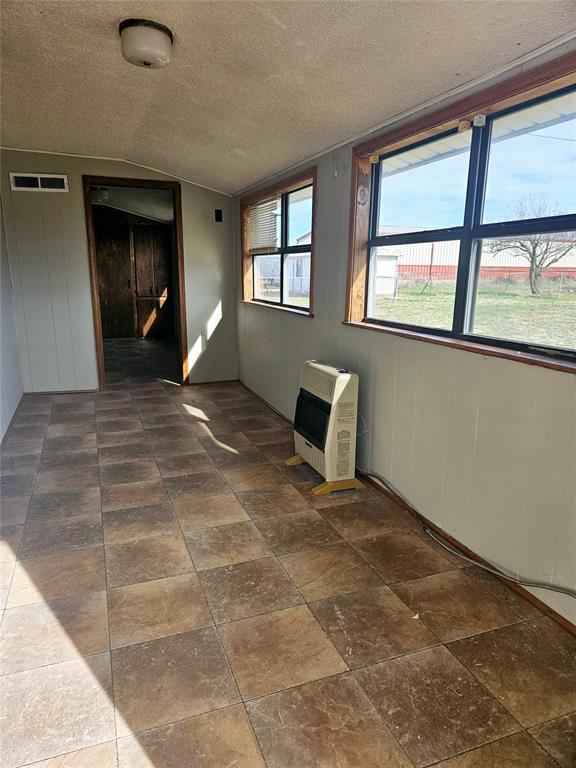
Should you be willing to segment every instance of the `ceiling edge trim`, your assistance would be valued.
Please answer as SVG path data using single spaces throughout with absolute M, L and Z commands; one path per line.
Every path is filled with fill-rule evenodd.
M 184 177 L 140 163 L 122 158 L 116 157 L 97 156 L 84 154 L 28 148 L 24 148 L 0 145 L 0 150 L 38 154 L 53 155 L 84 159 L 98 160 L 124 163 L 167 176 L 203 189 L 212 192 L 228 197 L 233 197 L 232 193 L 227 192 L 201 184 L 188 178 Z
M 348 145 L 353 144 L 371 135 L 435 106 L 444 101 L 448 101 L 465 93 L 476 89 L 488 82 L 506 74 L 549 53 L 558 52 L 564 46 L 572 44 L 576 47 L 576 29 L 502 66 L 492 70 L 480 77 L 466 82 L 418 105 L 364 130 L 287 166 L 233 193 L 234 198 L 242 196 L 248 192 L 304 165 L 312 163 L 324 155 Z

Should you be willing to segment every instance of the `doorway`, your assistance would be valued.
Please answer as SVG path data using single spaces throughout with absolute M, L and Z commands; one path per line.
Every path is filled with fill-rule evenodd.
M 159 377 L 182 385 L 188 380 L 180 185 L 176 182 L 164 182 L 84 176 L 84 189 L 100 390 L 119 384 L 135 383 Z

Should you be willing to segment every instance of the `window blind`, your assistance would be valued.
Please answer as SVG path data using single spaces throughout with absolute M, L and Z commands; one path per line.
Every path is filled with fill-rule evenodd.
M 248 221 L 248 249 L 250 254 L 267 254 L 279 251 L 280 242 L 281 199 L 279 195 L 255 204 L 249 208 Z

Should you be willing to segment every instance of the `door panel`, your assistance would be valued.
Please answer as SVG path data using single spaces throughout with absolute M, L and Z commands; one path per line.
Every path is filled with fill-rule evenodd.
M 134 253 L 136 277 L 136 295 L 138 310 L 138 335 L 147 338 L 174 338 L 174 302 L 172 286 L 172 266 L 171 232 L 169 228 L 158 225 L 142 226 L 134 225 L 133 230 Z
M 95 223 L 96 258 L 97 262 L 99 295 L 101 312 L 103 338 L 127 338 L 136 336 L 135 306 L 130 251 L 129 228 L 124 224 Z

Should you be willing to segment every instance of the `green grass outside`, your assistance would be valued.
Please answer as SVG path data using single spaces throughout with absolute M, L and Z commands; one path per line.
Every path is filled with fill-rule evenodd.
M 528 284 L 523 282 L 487 281 L 481 283 L 476 306 L 474 333 L 529 343 L 572 348 L 576 348 L 576 281 L 552 281 L 543 281 L 541 288 L 542 292 L 539 296 L 531 296 Z M 376 298 L 374 316 L 378 319 L 445 329 L 451 329 L 454 297 L 454 285 L 445 281 L 429 283 L 426 288 L 423 279 L 400 283 L 396 301 L 382 297 Z

